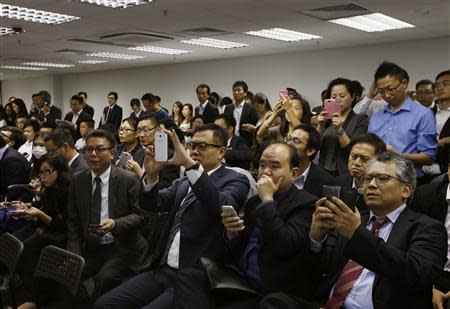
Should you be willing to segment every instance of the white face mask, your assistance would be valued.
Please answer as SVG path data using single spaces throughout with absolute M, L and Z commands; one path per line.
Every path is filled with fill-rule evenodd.
M 41 157 L 47 153 L 46 147 L 44 146 L 33 146 L 32 149 L 32 153 L 36 159 L 40 159 Z

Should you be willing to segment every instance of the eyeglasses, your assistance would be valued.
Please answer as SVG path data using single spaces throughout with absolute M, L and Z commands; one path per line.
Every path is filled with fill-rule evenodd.
M 131 132 L 135 132 L 135 130 L 127 128 L 119 128 L 119 132 L 121 133 L 122 132 L 126 133 Z
M 378 95 L 379 93 L 382 97 L 383 96 L 388 93 L 389 94 L 393 94 L 396 89 L 401 85 L 403 81 L 400 81 L 396 87 L 392 88 L 382 89 L 378 89 Z
M 217 148 L 224 147 L 219 145 L 211 144 L 203 142 L 191 142 L 189 143 L 188 144 L 188 148 L 192 151 L 193 151 L 197 149 L 199 151 L 204 151 L 206 150 L 208 146 Z
M 85 147 L 84 149 L 85 153 L 89 153 L 90 154 L 94 152 L 94 151 L 98 154 L 104 153 L 106 150 L 110 150 L 114 148 L 110 147 L 105 147 L 99 146 L 97 147 Z
M 49 169 L 47 170 L 42 171 L 39 173 L 39 177 L 42 178 L 50 175 L 50 174 L 56 170 L 53 169 Z
M 137 129 L 137 133 L 139 134 L 143 133 L 146 134 L 150 133 L 150 132 L 158 127 L 159 126 L 154 126 L 156 127 L 148 128 L 139 128 Z
M 386 174 L 377 174 L 375 175 L 365 175 L 362 177 L 363 183 L 365 186 L 369 185 L 372 181 L 374 178 L 376 182 L 378 184 L 385 184 L 391 180 L 392 179 L 396 180 L 403 183 L 407 183 L 406 182 L 399 178 L 395 176 L 393 176 Z
M 286 137 L 285 137 L 284 141 L 287 143 L 291 143 L 297 145 L 304 144 L 308 144 L 302 141 L 298 138 L 289 136 Z

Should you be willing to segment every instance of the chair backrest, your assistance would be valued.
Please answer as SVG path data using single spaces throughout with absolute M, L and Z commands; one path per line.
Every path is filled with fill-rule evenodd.
M 0 237 L 0 263 L 1 267 L 0 274 L 0 279 L 8 278 L 12 276 L 15 272 L 16 266 L 21 255 L 23 250 L 23 243 L 18 239 L 14 236 L 8 233 L 3 233 Z
M 48 245 L 42 249 L 35 272 L 35 277 L 50 279 L 64 286 L 73 296 L 77 293 L 85 263 L 84 259 L 80 256 L 60 248 L 50 245 Z

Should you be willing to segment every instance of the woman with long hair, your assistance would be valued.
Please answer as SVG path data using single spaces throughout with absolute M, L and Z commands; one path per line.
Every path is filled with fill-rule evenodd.
M 182 102 L 178 101 L 177 101 L 173 104 L 172 109 L 172 113 L 170 117 L 172 121 L 176 123 L 178 127 L 181 124 L 184 119 L 182 112 L 183 105 Z

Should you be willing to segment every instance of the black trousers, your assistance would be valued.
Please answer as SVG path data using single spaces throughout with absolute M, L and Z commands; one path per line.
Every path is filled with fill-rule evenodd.
M 173 309 L 190 309 L 194 308 L 199 309 L 242 309 L 247 309 L 258 308 L 258 304 L 260 299 L 258 296 L 243 294 L 236 291 L 229 290 L 225 291 L 211 289 L 207 275 L 202 269 L 195 268 L 191 268 L 179 272 L 174 292 L 174 300 Z

